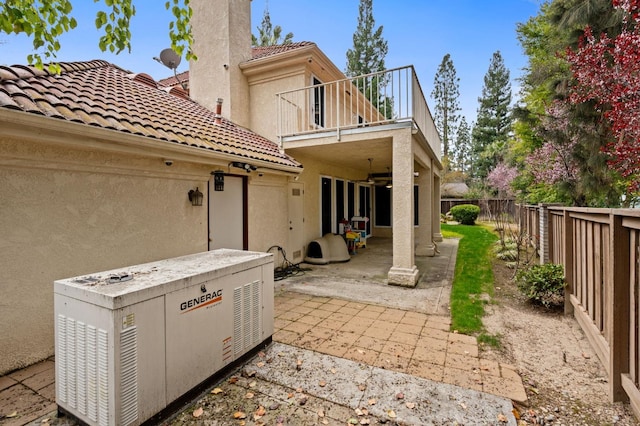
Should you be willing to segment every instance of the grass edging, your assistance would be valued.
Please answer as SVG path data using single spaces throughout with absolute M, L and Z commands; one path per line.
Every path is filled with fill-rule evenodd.
M 445 235 L 450 232 L 462 235 L 459 243 L 450 300 L 451 318 L 451 330 L 466 334 L 475 334 L 483 331 L 482 317 L 484 313 L 484 305 L 488 302 L 481 296 L 485 294 L 492 298 L 494 284 L 492 247 L 498 237 L 485 226 L 477 225 L 454 225 L 442 224 L 441 229 Z

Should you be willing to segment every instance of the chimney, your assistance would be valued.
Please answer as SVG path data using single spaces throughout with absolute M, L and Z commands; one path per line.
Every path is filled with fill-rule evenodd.
M 223 99 L 218 97 L 217 101 L 214 119 L 214 124 L 219 125 L 223 124 L 222 123 L 222 107 Z
M 217 99 L 224 99 L 226 103 L 224 117 L 244 127 L 249 127 L 249 86 L 246 78 L 238 66 L 251 58 L 251 0 L 191 0 L 190 5 L 193 11 L 191 22 L 194 40 L 193 49 L 198 61 L 191 61 L 189 75 L 190 97 L 211 110 L 217 111 Z

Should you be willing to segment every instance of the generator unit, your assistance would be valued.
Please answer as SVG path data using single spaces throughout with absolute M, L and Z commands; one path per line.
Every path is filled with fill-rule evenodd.
M 59 409 L 90 425 L 139 425 L 166 409 L 172 403 L 198 387 L 244 355 L 271 341 L 274 310 L 273 258 L 271 254 L 223 249 L 54 281 L 56 398 Z

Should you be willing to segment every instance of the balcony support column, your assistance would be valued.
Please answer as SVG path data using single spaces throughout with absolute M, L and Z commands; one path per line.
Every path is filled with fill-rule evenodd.
M 432 236 L 432 213 L 433 205 L 432 200 L 434 188 L 433 187 L 433 173 L 432 164 L 430 167 L 419 170 L 419 175 L 415 182 L 418 184 L 418 215 L 419 213 L 418 226 L 416 229 L 416 256 L 434 256 L 436 251 Z
M 400 131 L 393 136 L 392 147 L 392 174 L 393 178 L 392 199 L 393 251 L 393 264 L 388 273 L 388 284 L 409 287 L 415 287 L 418 280 L 418 270 L 415 264 L 414 241 L 415 243 L 413 214 L 414 210 L 413 183 L 414 157 L 411 129 L 409 128 L 404 131 Z

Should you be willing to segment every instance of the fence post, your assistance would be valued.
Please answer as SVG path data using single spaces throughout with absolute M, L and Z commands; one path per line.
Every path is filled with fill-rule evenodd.
M 565 315 L 570 315 L 574 313 L 574 307 L 571 301 L 571 295 L 573 294 L 574 282 L 574 274 L 573 229 L 573 225 L 570 213 L 567 209 L 564 209 L 563 214 L 563 227 L 564 231 L 562 236 L 564 245 L 564 266 L 563 264 L 565 278 L 564 305 L 564 311 Z
M 548 210 L 547 206 L 543 204 L 539 204 L 539 248 L 540 264 L 545 264 L 549 262 L 549 248 L 548 215 Z
M 610 283 L 607 299 L 611 305 L 608 309 L 609 315 L 608 322 L 610 329 L 610 336 L 609 348 L 610 352 L 609 381 L 609 395 L 611 401 L 623 401 L 629 399 L 622 386 L 621 375 L 629 372 L 629 343 L 630 309 L 629 305 L 630 295 L 630 244 L 629 231 L 622 225 L 623 216 L 610 212 L 610 242 L 611 263 L 607 279 Z

